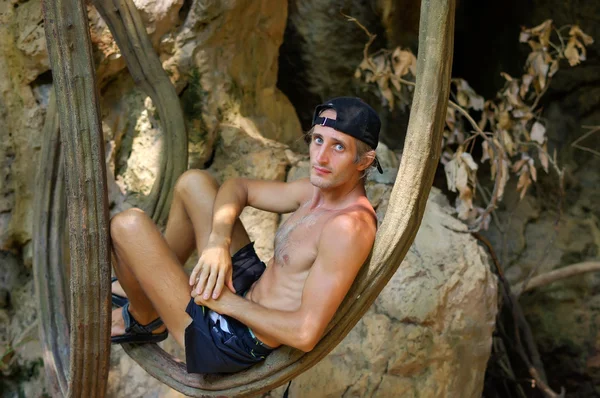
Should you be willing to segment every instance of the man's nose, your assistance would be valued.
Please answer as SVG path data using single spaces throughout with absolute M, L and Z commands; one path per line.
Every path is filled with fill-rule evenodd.
M 329 156 L 328 149 L 325 145 L 321 145 L 318 149 L 316 156 L 316 161 L 320 164 L 327 164 L 328 162 Z

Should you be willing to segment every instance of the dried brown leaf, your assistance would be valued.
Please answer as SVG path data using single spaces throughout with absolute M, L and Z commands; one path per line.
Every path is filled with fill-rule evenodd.
M 446 118 L 446 123 L 450 129 L 454 129 L 455 128 L 456 118 L 455 112 L 457 112 L 453 109 L 455 108 L 447 107 Z
M 534 75 L 536 84 L 537 85 L 533 85 L 538 93 L 545 88 L 547 75 L 549 70 L 549 65 L 546 61 L 545 52 L 543 51 L 536 51 L 529 54 L 527 61 L 527 66 L 529 64 L 528 73 Z
M 490 151 L 489 145 L 487 140 L 483 140 L 481 144 L 482 150 L 482 156 L 480 160 L 482 163 L 489 159 L 492 159 L 493 155 L 493 152 Z
M 411 51 L 407 50 L 403 50 L 398 46 L 393 52 L 391 57 L 394 74 L 395 76 L 402 77 L 406 75 L 410 72 L 414 77 L 416 74 L 416 57 Z
M 463 161 L 471 170 L 476 171 L 478 168 L 478 166 L 472 157 L 471 153 L 465 152 L 460 155 L 460 156 Z
M 517 191 L 520 191 L 520 199 L 522 200 L 524 197 L 528 188 L 531 184 L 532 182 L 530 176 L 529 170 L 525 168 L 528 166 L 524 166 L 523 171 L 520 175 L 519 178 L 517 185 Z
M 456 192 L 457 185 L 456 183 L 456 179 L 458 171 L 458 163 L 455 157 L 453 159 L 447 162 L 444 166 L 445 174 L 446 176 L 448 189 L 452 192 Z
M 520 87 L 519 94 L 522 99 L 525 99 L 525 96 L 529 90 L 530 85 L 534 78 L 535 77 L 529 74 L 524 74 L 522 78 L 522 82 Z
M 501 131 L 502 137 L 502 141 L 504 145 L 503 146 L 509 155 L 510 156 L 514 156 L 515 152 L 515 145 L 513 140 L 511 136 L 506 129 Z
M 477 94 L 464 79 L 457 78 L 451 80 L 455 84 L 457 91 L 457 98 L 460 105 L 464 108 L 471 108 L 475 110 L 483 110 L 484 102 L 483 97 Z
M 506 80 L 510 82 L 513 81 L 513 78 L 508 74 L 504 72 L 500 72 L 501 76 L 505 78 Z
M 543 168 L 546 173 L 548 173 L 549 163 L 549 161 L 546 150 L 546 145 L 544 145 L 544 150 L 540 149 L 538 149 L 538 157 Z
M 513 173 L 515 173 L 519 172 L 522 167 L 528 162 L 528 158 L 524 157 L 514 163 L 512 169 Z
M 365 58 L 365 59 L 362 60 L 358 67 L 360 69 L 364 71 L 369 71 L 373 73 L 375 73 L 375 69 L 373 68 L 373 64 L 372 64 L 368 61 L 370 60 Z
M 373 64 L 375 65 L 375 71 L 376 73 L 380 73 L 386 69 L 387 67 L 387 60 L 383 53 L 371 58 Z
M 572 26 L 569 32 L 569 36 L 574 36 L 579 38 L 584 42 L 582 43 L 586 46 L 593 44 L 594 42 L 593 38 L 582 31 L 578 25 L 573 25 L 575 26 Z
M 457 170 L 455 182 L 456 182 L 456 188 L 461 192 L 468 187 L 468 180 L 469 174 L 467 168 L 464 163 L 462 163 L 458 166 Z
M 578 64 L 582 61 L 586 59 L 586 51 L 584 46 L 576 38 L 576 36 L 571 36 L 567 44 L 564 54 L 568 61 L 570 66 L 574 66 Z
M 472 218 L 472 214 L 474 209 L 472 201 L 473 197 L 473 193 L 469 186 L 460 191 L 460 195 L 457 198 L 455 207 L 458 213 L 458 217 L 463 220 L 467 220 Z
M 518 80 L 512 78 L 508 83 L 506 88 L 502 94 L 507 98 L 510 105 L 514 107 L 519 107 L 523 106 L 523 102 L 519 96 L 519 85 Z
M 503 196 L 504 191 L 507 181 L 508 183 L 509 177 L 509 162 L 505 159 L 499 159 L 501 164 L 499 170 L 499 175 L 496 177 L 499 179 L 498 184 L 498 189 L 497 196 L 500 200 Z
M 546 128 L 540 123 L 536 121 L 533 125 L 531 131 L 530 136 L 531 140 L 532 140 L 540 144 L 544 143 L 546 138 L 545 136 Z
M 546 47 L 549 45 L 549 41 L 550 35 L 552 31 L 552 20 L 548 19 L 542 23 L 537 26 L 530 29 L 525 29 L 525 32 L 529 32 L 533 36 L 538 37 L 539 42 L 542 46 Z
M 531 176 L 534 182 L 537 182 L 537 171 L 534 165 L 534 163 L 533 159 L 530 158 L 528 161 L 528 166 L 531 173 Z

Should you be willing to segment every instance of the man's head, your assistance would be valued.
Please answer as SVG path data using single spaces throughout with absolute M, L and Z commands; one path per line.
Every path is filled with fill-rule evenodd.
M 377 147 L 380 127 L 380 120 L 376 112 L 368 105 L 358 98 L 350 97 L 338 97 L 316 107 L 313 118 L 313 125 L 307 136 L 307 140 L 310 144 L 311 166 L 311 182 L 318 187 L 327 188 L 335 186 L 354 178 L 354 174 L 358 174 L 360 180 L 366 176 L 368 167 L 376 167 L 382 173 L 381 167 L 375 156 L 375 148 Z

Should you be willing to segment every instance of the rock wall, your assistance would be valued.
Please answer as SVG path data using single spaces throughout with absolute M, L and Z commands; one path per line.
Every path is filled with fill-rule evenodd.
M 558 207 L 561 202 L 555 185 L 549 182 L 537 188 L 536 197 L 530 196 L 521 201 L 511 195 L 506 198 L 506 208 L 498 213 L 500 226 L 505 230 L 503 234 L 496 225 L 492 225 L 487 235 L 498 250 L 508 280 L 513 284 L 522 281 L 535 269 L 537 275 L 580 262 L 599 260 L 600 246 L 600 192 L 600 161 L 591 157 L 570 174 L 563 203 L 564 208 L 559 214 Z M 598 273 L 589 273 L 559 281 L 523 294 L 520 300 L 541 354 L 550 385 L 556 392 L 565 387 L 568 397 L 596 397 L 600 395 L 600 280 Z
M 525 55 L 517 39 L 519 25 L 533 26 L 551 18 L 556 28 L 575 23 L 595 40 L 588 50 L 586 60 L 574 68 L 562 67 L 554 77 L 540 108 L 549 141 L 550 152 L 556 151 L 560 165 L 566 167 L 564 197 L 560 193 L 556 174 L 541 175 L 541 180 L 521 203 L 513 194 L 516 180 L 507 188 L 504 203 L 498 211 L 498 224 L 492 223 L 487 235 L 497 251 L 508 278 L 513 283 L 521 281 L 535 268 L 539 274 L 580 262 L 600 260 L 600 162 L 598 156 L 572 146 L 573 142 L 589 131 L 581 126 L 600 126 L 600 4 L 596 2 L 576 2 L 546 1 L 495 3 L 489 7 L 475 1 L 464 1 L 458 9 L 455 66 L 477 91 L 495 92 L 498 88 L 499 70 L 519 74 Z M 600 306 L 600 276 L 595 272 L 555 283 L 523 295 L 520 300 L 540 351 L 550 385 L 557 392 L 564 386 L 568 397 L 600 397 Z M 578 144 L 600 152 L 600 134 L 596 133 Z M 472 35 L 473 31 L 497 31 L 498 35 Z M 478 62 L 471 62 L 474 49 L 478 51 Z
M 278 85 L 290 99 L 297 110 L 303 126 L 305 130 L 309 129 L 314 106 L 331 97 L 354 94 L 364 96 L 369 94 L 364 92 L 353 78 L 355 70 L 362 60 L 364 46 L 368 40 L 367 35 L 354 23 L 347 20 L 345 15 L 354 17 L 370 31 L 379 34 L 377 41 L 372 46 L 373 51 L 379 48 L 385 47 L 385 37 L 376 8 L 369 2 L 360 2 L 348 0 L 288 0 L 289 8 L 289 16 L 280 58 L 280 70 Z M 375 97 L 364 98 L 377 108 L 378 102 Z

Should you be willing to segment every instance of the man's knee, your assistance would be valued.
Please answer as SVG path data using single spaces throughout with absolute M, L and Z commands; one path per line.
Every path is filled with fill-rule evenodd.
M 194 169 L 190 169 L 183 173 L 178 179 L 174 188 L 176 194 L 187 194 L 201 190 L 207 193 L 213 192 L 216 194 L 219 188 L 219 185 L 216 179 L 208 172 L 204 170 Z
M 136 208 L 132 208 L 115 215 L 110 222 L 110 232 L 112 240 L 119 240 L 120 237 L 125 236 L 130 236 L 149 222 L 153 222 L 143 210 Z

